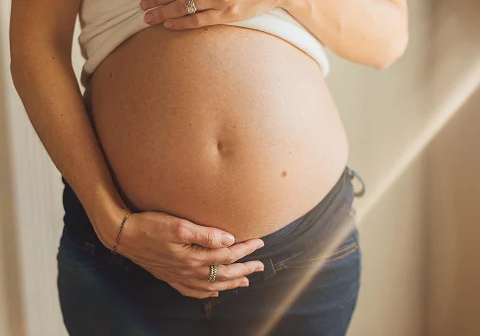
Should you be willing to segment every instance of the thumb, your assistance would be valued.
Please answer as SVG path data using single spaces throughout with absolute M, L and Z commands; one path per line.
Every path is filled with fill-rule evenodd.
M 212 227 L 208 227 L 200 225 L 184 220 L 177 226 L 175 233 L 179 242 L 187 244 L 196 244 L 204 247 L 211 248 L 223 248 L 231 246 L 235 241 L 233 235 L 229 233 L 219 229 Z

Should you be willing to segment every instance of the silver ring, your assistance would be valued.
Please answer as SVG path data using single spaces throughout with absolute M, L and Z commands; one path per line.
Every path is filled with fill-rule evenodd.
M 215 281 L 217 273 L 217 266 L 215 265 L 210 265 L 210 275 L 208 281 L 212 282 Z
M 187 0 L 185 8 L 186 8 L 187 13 L 191 15 L 191 14 L 195 14 L 197 11 L 197 9 L 195 5 L 194 0 Z

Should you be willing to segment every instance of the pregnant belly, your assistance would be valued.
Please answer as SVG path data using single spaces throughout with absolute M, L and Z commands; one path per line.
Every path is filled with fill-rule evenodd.
M 319 67 L 311 58 L 287 42 L 266 33 L 238 27 L 221 25 L 180 32 L 167 31 L 161 26 L 151 27 L 135 35 L 119 47 L 101 64 L 92 77 L 86 98 L 91 120 L 119 191 L 126 203 L 135 211 L 164 211 L 201 225 L 218 227 L 232 233 L 237 242 L 270 234 L 306 213 L 322 200 L 338 179 L 346 163 L 348 148 L 342 124 Z

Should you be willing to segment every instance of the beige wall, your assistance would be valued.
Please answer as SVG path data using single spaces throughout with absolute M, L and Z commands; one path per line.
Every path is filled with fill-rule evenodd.
M 13 205 L 13 186 L 11 182 L 12 170 L 12 163 L 11 142 L 10 133 L 12 130 L 9 124 L 7 113 L 9 91 L 8 84 L 6 77 L 8 75 L 5 71 L 8 67 L 7 59 L 4 57 L 6 50 L 3 49 L 7 46 L 1 42 L 6 41 L 7 31 L 5 26 L 0 25 L 0 335 L 14 335 L 19 332 L 23 322 L 22 292 L 19 285 L 20 271 L 20 265 L 17 247 L 17 242 L 16 217 Z M 0 21 L 4 17 L 0 3 Z
M 480 264 L 479 259 L 480 225 L 479 201 L 480 181 L 479 177 L 480 167 L 479 130 L 480 116 L 478 112 L 480 105 L 480 91 L 478 91 L 436 140 L 432 145 L 430 160 L 432 174 L 430 175 L 431 193 L 430 253 L 429 278 L 428 304 L 429 312 L 428 318 L 429 335 L 440 336 L 452 336 L 456 335 L 473 336 L 480 335 Z
M 5 238 L 11 236 L 11 232 L 12 226 L 7 224 L 14 222 L 12 220 L 13 212 L 11 208 L 12 201 L 10 196 L 11 194 L 11 187 L 9 182 L 10 170 L 10 155 L 9 150 L 6 119 L 5 86 L 0 74 L 0 144 L 5 144 L 0 147 L 0 240 L 0 274 L 8 274 L 13 272 L 9 268 L 16 263 L 9 262 L 9 255 L 14 247 L 5 243 L 12 240 Z M 11 314 L 9 314 L 10 308 L 10 299 L 9 292 L 11 292 L 11 283 L 7 281 L 6 277 L 0 276 L 0 335 L 9 335 Z M 4 61 L 0 52 L 0 64 Z
M 460 162 L 474 162 L 468 154 L 474 152 L 458 150 L 475 143 L 475 126 L 474 104 L 467 108 L 471 113 L 462 113 L 463 122 L 472 127 L 466 140 L 463 126 L 455 126 L 444 133 L 429 151 L 424 151 L 401 171 L 390 186 L 383 188 L 382 182 L 405 155 L 411 141 L 421 135 L 436 113 L 431 99 L 458 75 L 449 62 L 456 57 L 454 64 L 459 69 L 465 69 L 465 55 L 473 59 L 478 52 L 462 40 L 465 52 L 461 54 L 441 48 L 443 38 L 449 36 L 451 30 L 465 23 L 451 15 L 449 25 L 432 20 L 434 12 L 438 19 L 440 5 L 448 2 L 424 0 L 410 2 L 411 40 L 406 55 L 391 68 L 383 72 L 349 63 L 332 56 L 332 71 L 328 81 L 339 106 L 349 137 L 351 150 L 350 165 L 364 177 L 368 189 L 365 197 L 357 201 L 356 206 L 362 215 L 359 223 L 364 257 L 361 295 L 349 336 L 425 336 L 428 330 L 435 330 L 430 335 L 441 336 L 437 330 L 446 330 L 445 322 L 452 328 L 458 325 L 448 322 L 451 315 L 473 324 L 475 319 L 467 311 L 458 310 L 456 314 L 443 307 L 460 307 L 475 287 L 475 277 L 459 289 L 459 284 L 469 272 L 468 264 L 458 265 L 460 258 L 474 262 L 475 226 L 466 224 L 471 217 L 460 218 L 439 188 L 451 185 L 466 174 Z M 55 255 L 63 211 L 61 207 L 61 186 L 58 173 L 35 136 L 9 78 L 7 59 L 0 60 L 0 100 L 1 123 L 7 119 L 0 130 L 0 158 L 10 157 L 8 164 L 0 162 L 0 177 L 11 182 L 11 190 L 2 188 L 0 214 L 3 220 L 0 232 L 11 237 L 7 231 L 14 228 L 18 235 L 7 245 L 0 241 L 0 270 L 13 269 L 10 273 L 20 275 L 18 282 L 19 308 L 27 327 L 22 334 L 19 320 L 12 320 L 17 329 L 9 335 L 65 335 L 60 316 L 55 285 Z M 6 49 L 9 2 L 0 2 L 0 48 Z M 456 200 L 455 207 L 474 212 L 473 191 L 461 202 Z M 13 288 L 0 276 L 0 308 L 5 306 L 6 288 Z M 76 45 L 74 52 L 74 64 L 79 72 L 81 59 Z M 6 335 L 2 329 L 6 317 L 0 309 L 0 335 Z M 442 276 L 444 259 L 448 260 L 449 274 Z M 432 62 L 435 50 L 443 61 Z M 373 202 L 380 190 L 384 190 L 378 202 Z M 19 263 L 11 261 L 17 250 Z M 448 159 L 453 151 L 456 159 L 453 163 Z M 450 0 L 450 4 L 460 4 L 466 1 Z M 454 229 L 449 218 L 457 218 Z M 442 73 L 442 77 L 431 77 L 434 72 Z M 428 212 L 441 206 L 442 212 Z M 449 37 L 452 44 L 457 41 L 454 35 Z M 442 180 L 445 174 L 454 180 Z M 461 219 L 465 226 L 457 230 Z M 7 227 L 5 218 L 12 218 Z M 5 124 L 10 133 L 4 133 Z M 470 180 L 464 179 L 466 187 Z M 436 198 L 431 197 L 432 189 Z
M 479 148 L 480 138 L 480 89 L 475 93 L 459 111 L 452 121 L 436 138 L 429 151 L 429 176 L 428 181 L 430 218 L 429 233 L 429 251 L 427 305 L 427 323 L 429 336 L 473 336 L 480 335 L 480 264 L 478 260 L 480 236 L 480 198 L 478 194 L 480 190 L 480 152 Z M 463 94 L 468 88 L 463 77 L 467 76 L 477 77 L 476 82 L 480 82 L 480 2 L 473 0 L 439 1 L 436 10 L 436 27 L 434 49 L 438 56 L 434 61 L 432 75 L 433 90 L 436 109 L 441 108 L 442 97 L 449 96 L 454 89 Z

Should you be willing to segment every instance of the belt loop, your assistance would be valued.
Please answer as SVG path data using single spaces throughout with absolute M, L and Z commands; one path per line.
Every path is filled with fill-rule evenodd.
M 63 228 L 62 235 L 63 235 L 69 239 L 72 243 L 86 252 L 91 256 L 89 257 L 94 257 L 96 249 L 95 245 L 89 242 L 77 238 L 73 235 L 70 232 L 66 226 L 65 224 Z
M 208 297 L 204 303 L 204 308 L 205 316 L 207 319 L 211 319 L 213 314 L 213 307 L 212 302 Z
M 264 268 L 263 275 L 264 281 L 275 276 L 276 272 L 274 264 L 271 258 L 270 258 L 263 262 L 264 264 Z
M 357 179 L 359 181 L 361 185 L 361 189 L 358 191 L 354 191 L 354 196 L 357 197 L 362 197 L 365 193 L 365 184 L 363 180 L 359 174 L 355 171 L 349 167 L 347 167 L 348 171 L 348 175 L 351 181 L 353 181 L 353 179 Z

